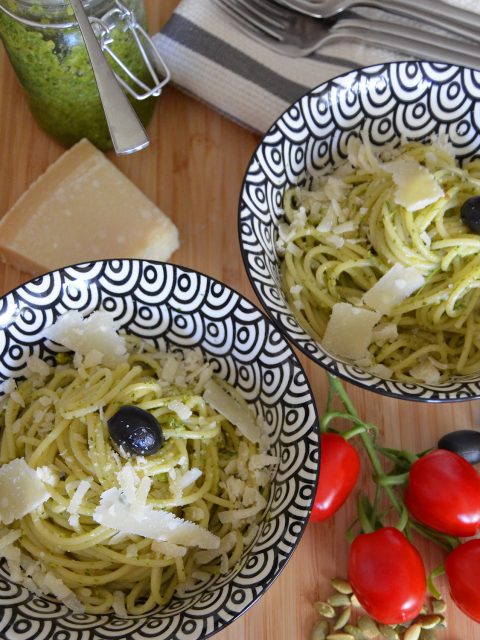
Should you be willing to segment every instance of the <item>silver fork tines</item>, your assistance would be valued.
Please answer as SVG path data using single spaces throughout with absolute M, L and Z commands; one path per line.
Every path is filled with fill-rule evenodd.
M 229 15 L 242 24 L 246 24 L 248 29 L 258 29 L 260 33 L 264 33 L 276 40 L 283 40 L 282 34 L 289 26 L 289 18 L 294 15 L 294 12 L 274 4 L 263 3 L 263 0 L 218 0 L 217 2 Z M 315 20 L 305 16 L 308 21 Z
M 438 0 L 395 0 L 388 2 L 384 0 L 276 0 L 281 4 L 308 15 L 318 18 L 330 18 L 340 15 L 344 12 L 356 7 L 366 7 L 378 9 L 420 21 L 443 30 L 449 31 L 462 38 L 468 38 L 474 41 L 480 41 L 480 15 L 457 6 Z
M 367 19 L 352 13 L 345 12 L 336 20 L 323 20 L 302 14 L 269 0 L 211 0 L 216 4 L 234 21 L 238 29 L 267 47 L 286 56 L 295 57 L 307 56 L 329 44 L 348 41 L 352 41 L 379 47 L 414 57 L 468 66 L 476 68 L 480 67 L 480 56 L 477 45 L 473 42 L 461 41 L 431 33 L 420 28 L 415 28 L 394 22 Z

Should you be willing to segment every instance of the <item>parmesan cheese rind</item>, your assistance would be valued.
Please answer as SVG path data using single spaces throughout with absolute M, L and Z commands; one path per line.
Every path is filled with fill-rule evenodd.
M 368 348 L 372 340 L 372 333 L 374 325 L 382 318 L 380 313 L 366 309 L 356 307 L 348 303 L 336 303 L 332 309 L 323 340 L 323 344 L 326 349 L 337 356 L 353 360 L 360 360 L 368 357 Z

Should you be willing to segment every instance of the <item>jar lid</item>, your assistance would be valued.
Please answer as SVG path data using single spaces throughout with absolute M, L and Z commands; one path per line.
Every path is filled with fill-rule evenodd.
M 111 57 L 125 73 L 131 82 L 126 82 L 116 73 L 117 80 L 131 96 L 138 100 L 144 100 L 152 96 L 159 96 L 163 88 L 170 80 L 170 73 L 167 67 L 150 37 L 136 19 L 134 11 L 130 9 L 119 0 L 82 0 L 83 5 L 93 13 L 92 9 L 109 9 L 99 17 L 90 14 L 89 19 L 102 49 L 107 57 Z M 51 22 L 59 17 L 58 9 L 69 7 L 68 17 L 74 12 L 70 4 L 64 0 L 17 0 L 13 3 L 4 0 L 0 0 L 0 9 L 14 20 L 33 28 L 40 29 L 52 29 L 65 30 L 77 26 L 77 22 L 73 15 L 70 22 Z M 128 67 L 113 51 L 109 46 L 113 41 L 110 31 L 119 26 L 125 31 L 130 31 L 141 54 L 152 80 L 152 86 L 147 85 L 132 72 Z M 30 16 L 27 11 L 21 11 L 29 6 L 35 8 L 34 15 Z M 47 15 L 38 12 L 39 7 L 52 12 Z M 12 3 L 19 12 L 13 12 L 10 7 Z M 37 17 L 36 22 L 31 18 Z M 68 16 L 63 15 L 63 20 Z M 38 20 L 40 14 L 42 19 Z

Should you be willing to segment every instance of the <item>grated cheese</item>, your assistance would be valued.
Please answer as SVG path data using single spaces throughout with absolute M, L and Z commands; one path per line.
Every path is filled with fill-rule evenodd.
M 162 555 L 173 557 L 182 557 L 186 555 L 187 551 L 187 547 L 163 541 L 153 541 L 151 547 L 153 551 Z
M 167 406 L 170 410 L 177 414 L 181 420 L 187 420 L 192 416 L 192 411 L 182 402 L 178 400 L 172 400 Z
M 244 508 L 227 511 L 218 512 L 218 518 L 222 524 L 238 522 L 251 517 L 255 516 L 259 513 L 266 507 L 267 503 L 265 499 L 255 488 L 247 487 L 244 493 L 244 502 L 250 505 Z M 251 489 L 254 495 L 250 493 L 247 489 Z
M 1 550 L 11 545 L 18 539 L 21 537 L 21 531 L 17 530 L 6 530 L 5 528 L 6 533 L 0 537 L 0 556 L 1 554 Z
M 42 377 L 48 376 L 50 369 L 49 365 L 45 361 L 41 360 L 38 356 L 30 356 L 26 363 L 27 369 L 33 373 L 36 373 Z
M 128 618 L 128 615 L 126 607 L 125 596 L 124 592 L 117 590 L 113 592 L 113 596 L 112 607 L 117 617 L 122 618 Z
M 73 495 L 67 508 L 67 511 L 72 514 L 76 514 L 82 502 L 84 497 L 92 485 L 91 478 L 87 480 L 81 480 L 78 485 Z
M 441 373 L 432 363 L 428 361 L 429 362 L 422 362 L 417 365 L 411 369 L 409 373 L 412 377 L 420 380 L 428 384 L 436 384 L 440 381 Z

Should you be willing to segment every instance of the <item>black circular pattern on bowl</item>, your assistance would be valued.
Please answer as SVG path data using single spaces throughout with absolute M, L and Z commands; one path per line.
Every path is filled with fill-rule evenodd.
M 197 640 L 206 638 L 225 627 L 258 599 L 282 569 L 298 543 L 309 516 L 317 480 L 318 417 L 307 379 L 299 362 L 282 335 L 254 305 L 223 284 L 202 274 L 174 265 L 134 260 L 111 260 L 73 266 L 32 280 L 0 299 L 0 314 L 3 330 L 0 334 L 0 382 L 24 374 L 29 355 L 47 356 L 58 348 L 42 337 L 42 330 L 68 309 L 78 309 L 84 314 L 104 308 L 120 320 L 122 328 L 160 346 L 201 347 L 207 359 L 213 361 L 219 374 L 238 389 L 263 418 L 272 442 L 272 449 L 281 460 L 273 484 L 268 520 L 261 525 L 255 541 L 251 543 L 246 562 L 227 574 L 211 578 L 206 585 L 199 585 L 174 598 L 169 606 L 143 617 L 123 620 L 114 616 L 74 615 L 54 599 L 35 596 L 12 582 L 4 566 L 0 566 L 0 638 L 7 640 L 127 640 Z
M 367 131 L 374 146 L 399 142 L 404 138 L 422 140 L 437 134 L 447 134 L 460 161 L 480 155 L 480 71 L 439 63 L 417 62 L 394 62 L 355 70 L 323 84 L 309 92 L 288 108 L 266 134 L 252 157 L 244 180 L 239 206 L 239 237 L 245 267 L 251 282 L 266 311 L 284 334 L 310 358 L 332 373 L 370 390 L 398 398 L 427 401 L 449 401 L 469 399 L 480 395 L 480 384 L 477 378 L 454 380 L 441 386 L 409 385 L 378 378 L 351 364 L 334 359 L 304 331 L 288 308 L 279 286 L 278 264 L 275 250 L 276 228 L 282 216 L 282 195 L 287 187 L 307 180 L 309 174 L 328 169 L 345 157 L 349 137 Z

